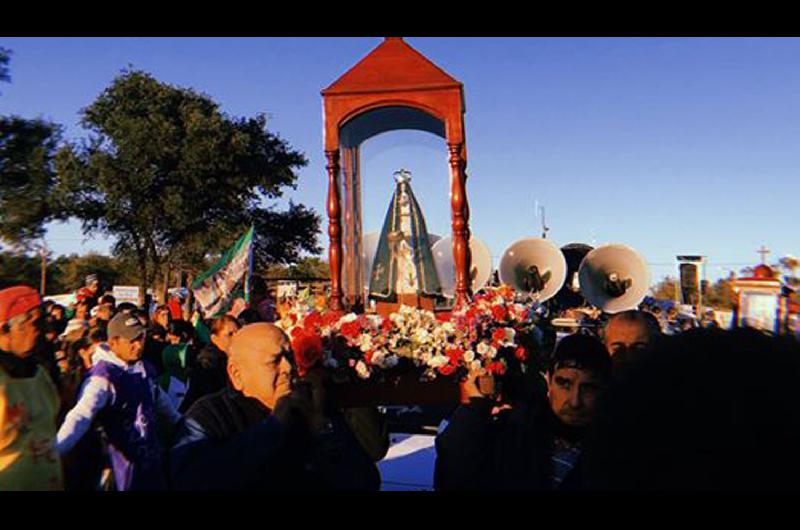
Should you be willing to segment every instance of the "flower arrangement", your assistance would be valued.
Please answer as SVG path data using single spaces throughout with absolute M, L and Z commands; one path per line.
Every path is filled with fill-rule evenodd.
M 405 362 L 422 369 L 421 380 L 428 381 L 440 376 L 464 376 L 470 372 L 504 375 L 512 364 L 525 364 L 532 352 L 530 337 L 536 334 L 534 306 L 514 302 L 514 290 L 507 286 L 486 289 L 474 297 L 471 303 L 450 313 L 439 313 L 403 306 L 387 317 L 375 314 L 348 314 L 326 310 L 318 300 L 302 297 L 283 313 L 278 325 L 289 335 L 300 375 L 316 364 L 321 362 L 340 381 L 349 379 L 352 375 L 365 380 Z

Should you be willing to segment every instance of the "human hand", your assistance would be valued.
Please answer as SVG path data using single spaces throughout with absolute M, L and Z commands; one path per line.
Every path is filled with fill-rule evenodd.
M 470 399 L 482 398 L 486 398 L 490 396 L 494 393 L 494 379 L 492 375 L 481 370 L 479 371 L 471 371 L 466 378 L 460 384 L 460 399 L 462 403 L 469 403 Z

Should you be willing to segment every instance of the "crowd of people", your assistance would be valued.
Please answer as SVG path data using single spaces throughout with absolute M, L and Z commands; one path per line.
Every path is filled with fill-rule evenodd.
M 102 294 L 96 277 L 89 277 L 70 309 L 42 299 L 32 287 L 18 286 L 0 290 L 0 490 L 207 490 L 211 489 L 378 490 L 382 481 L 377 465 L 389 449 L 387 418 L 375 407 L 342 408 L 331 400 L 324 368 L 299 369 L 286 334 L 273 323 L 282 308 L 271 305 L 262 286 L 256 286 L 251 304 L 208 322 L 208 337 L 187 321 L 180 305 L 162 305 L 149 312 Z M 437 490 L 532 489 L 742 489 L 791 487 L 800 465 L 800 408 L 795 403 L 792 383 L 800 374 L 800 349 L 796 340 L 745 329 L 723 330 L 711 325 L 664 333 L 667 317 L 650 307 L 614 314 L 599 328 L 583 327 L 552 342 L 542 341 L 521 384 L 498 400 L 491 375 L 471 373 L 459 383 L 461 400 L 437 436 L 434 486 Z
M 385 419 L 372 407 L 338 409 L 325 398 L 325 376 L 320 366 L 299 377 L 286 334 L 273 324 L 275 312 L 257 287 L 251 308 L 240 307 L 208 322 L 208 338 L 182 317 L 181 307 L 159 306 L 151 314 L 131 304 L 116 304 L 112 296 L 101 296 L 96 277 L 89 277 L 70 308 L 42 300 L 34 288 L 19 285 L 0 292 L 0 490 L 159 490 L 248 489 L 252 488 L 377 490 L 381 483 L 376 463 L 385 455 L 389 445 Z

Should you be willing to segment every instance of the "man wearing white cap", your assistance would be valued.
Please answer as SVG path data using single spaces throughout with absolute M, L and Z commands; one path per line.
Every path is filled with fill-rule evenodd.
M 97 349 L 93 358 L 93 365 L 81 390 L 77 404 L 67 415 L 57 435 L 56 449 L 62 454 L 67 453 L 90 428 L 93 420 L 97 417 L 108 439 L 111 465 L 118 490 L 151 490 L 164 489 L 165 483 L 162 471 L 161 446 L 156 434 L 157 414 L 171 424 L 177 423 L 179 416 L 167 396 L 159 388 L 155 381 L 155 372 L 152 366 L 141 360 L 147 330 L 136 317 L 126 313 L 119 313 L 108 324 L 108 340 L 109 350 Z

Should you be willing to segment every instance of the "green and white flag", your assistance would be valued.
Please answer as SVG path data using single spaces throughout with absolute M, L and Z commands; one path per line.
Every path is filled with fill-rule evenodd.
M 231 248 L 227 250 L 217 263 L 197 278 L 192 285 L 192 291 L 204 318 L 211 318 L 219 315 L 227 311 L 231 303 L 237 295 L 244 297 L 245 301 L 249 302 L 251 276 L 252 272 L 253 244 L 254 230 L 252 226 Z

